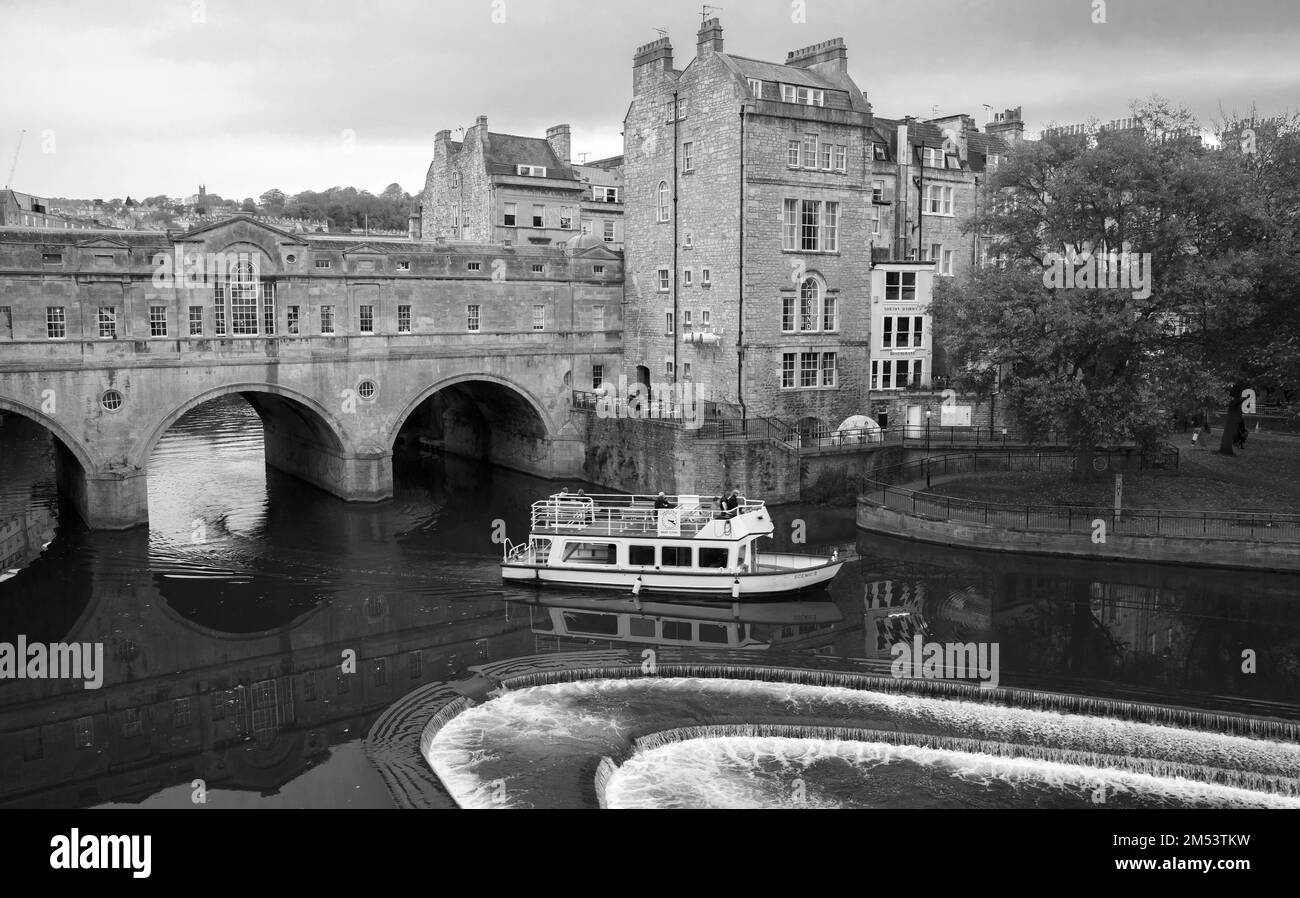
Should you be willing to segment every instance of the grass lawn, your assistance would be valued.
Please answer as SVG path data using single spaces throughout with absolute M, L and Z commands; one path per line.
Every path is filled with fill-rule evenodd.
M 1223 510 L 1286 513 L 1300 513 L 1300 436 L 1252 432 L 1244 450 L 1237 450 L 1234 458 L 1217 454 L 1218 434 L 1216 430 L 1209 449 L 1191 449 L 1190 435 L 1175 434 L 1172 442 L 1182 451 L 1177 474 L 1142 471 L 1124 472 L 1124 504 L 1126 508 L 1155 508 L 1168 510 L 1211 511 Z M 930 493 L 1010 504 L 1077 504 L 1110 506 L 1113 502 L 1113 474 L 1105 473 L 1094 483 L 1078 485 L 1059 473 L 1015 472 L 963 476 L 935 484 Z

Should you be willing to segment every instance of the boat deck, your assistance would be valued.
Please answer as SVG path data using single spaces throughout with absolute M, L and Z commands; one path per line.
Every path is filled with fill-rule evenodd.
M 765 510 L 763 501 L 742 500 L 736 510 L 726 512 L 714 510 L 711 499 L 682 495 L 666 497 L 672 507 L 660 510 L 654 507 L 655 495 L 582 495 L 556 494 L 532 504 L 531 530 L 534 535 L 580 535 L 634 537 L 694 538 L 711 528 L 710 537 L 736 540 L 750 531 L 747 518 Z M 711 527 L 716 520 L 719 527 Z

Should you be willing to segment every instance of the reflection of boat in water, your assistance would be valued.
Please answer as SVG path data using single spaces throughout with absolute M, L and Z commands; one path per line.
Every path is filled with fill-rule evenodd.
M 614 643 L 764 649 L 774 645 L 800 641 L 828 632 L 844 619 L 838 607 L 830 602 L 709 603 L 689 602 L 642 602 L 634 598 L 541 597 L 513 600 L 530 606 L 532 632 L 539 636 Z
M 741 499 L 733 511 L 714 512 L 696 496 L 673 496 L 669 508 L 656 508 L 654 497 L 633 495 L 571 495 L 564 493 L 533 503 L 529 542 L 517 545 L 505 542 L 501 576 L 507 580 L 573 586 L 691 594 L 729 595 L 734 598 L 774 595 L 824 585 L 835 577 L 843 563 L 835 552 L 828 556 L 758 552 L 758 540 L 771 537 L 774 527 L 763 501 Z

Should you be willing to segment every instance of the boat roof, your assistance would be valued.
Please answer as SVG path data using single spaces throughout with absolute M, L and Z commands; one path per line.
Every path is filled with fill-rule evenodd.
M 670 508 L 655 508 L 657 496 L 634 494 L 572 494 L 561 492 L 533 503 L 531 529 L 533 536 L 575 535 L 597 537 L 684 540 L 713 540 L 737 542 L 773 533 L 774 527 L 763 501 L 738 497 L 736 509 L 725 512 L 715 508 L 715 499 L 692 494 L 677 494 L 665 497 Z

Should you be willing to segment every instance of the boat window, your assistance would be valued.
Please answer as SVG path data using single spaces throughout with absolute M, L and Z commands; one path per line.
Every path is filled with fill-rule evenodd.
M 629 622 L 629 634 L 638 637 L 654 637 L 656 634 L 656 621 L 652 618 L 631 618 Z
M 703 568 L 726 568 L 729 554 L 729 549 L 725 548 L 719 548 L 701 547 L 699 553 L 699 565 Z
M 618 615 L 609 614 L 568 611 L 563 611 L 563 618 L 568 634 L 604 635 L 613 636 L 618 634 Z
M 567 546 L 563 559 L 566 562 L 593 564 L 607 564 L 612 565 L 616 563 L 615 543 L 607 543 L 569 542 Z
M 665 619 L 663 622 L 663 638 L 666 640 L 689 641 L 692 637 L 691 630 L 691 622 L 687 621 L 669 620 Z
M 688 567 L 692 566 L 693 546 L 663 546 L 662 551 L 662 566 L 677 566 Z
M 647 545 L 629 544 L 629 565 L 653 566 L 655 562 L 655 547 L 652 545 Z
M 552 544 L 550 539 L 540 538 L 533 538 L 533 550 L 538 564 L 545 564 L 549 556 Z
M 698 627 L 698 637 L 701 642 L 724 644 L 728 643 L 728 637 L 727 626 L 720 624 L 704 623 L 700 623 Z
M 554 628 L 551 616 L 551 609 L 542 609 L 530 608 L 530 615 L 533 630 L 538 631 L 553 632 Z

